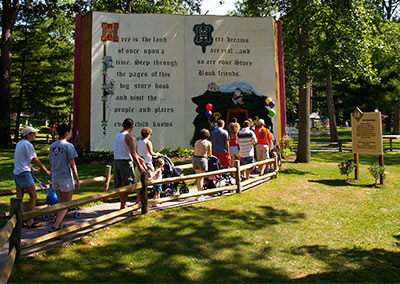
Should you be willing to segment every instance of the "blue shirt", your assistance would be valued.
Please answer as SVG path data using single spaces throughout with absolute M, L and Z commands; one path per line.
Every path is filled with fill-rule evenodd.
M 212 131 L 210 141 L 211 139 L 212 145 L 212 150 L 214 154 L 220 154 L 227 153 L 228 151 L 226 147 L 226 143 L 227 139 L 229 142 L 229 136 L 227 131 L 222 128 L 217 128 Z
M 51 145 L 48 157 L 51 162 L 51 168 L 52 178 L 61 179 L 69 179 L 73 178 L 73 175 L 69 160 L 77 157 L 78 156 L 76 151 L 74 145 L 70 143 L 65 140 L 58 140 Z

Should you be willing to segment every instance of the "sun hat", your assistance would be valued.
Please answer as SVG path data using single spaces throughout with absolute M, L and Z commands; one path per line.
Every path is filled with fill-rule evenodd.
M 265 121 L 262 119 L 260 119 L 258 120 L 259 124 L 265 125 Z
M 39 132 L 39 129 L 36 129 L 30 126 L 26 126 L 22 131 L 22 135 L 28 135 L 30 133 L 35 133 Z

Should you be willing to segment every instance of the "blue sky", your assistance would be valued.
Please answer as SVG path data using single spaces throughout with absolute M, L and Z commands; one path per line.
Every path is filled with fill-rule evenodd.
M 234 10 L 235 7 L 234 4 L 237 0 L 224 0 L 224 4 L 222 5 L 219 4 L 219 0 L 203 0 L 203 3 L 201 7 L 202 11 L 203 14 L 207 12 L 208 9 L 210 11 L 206 14 L 209 15 L 226 15 L 229 10 Z

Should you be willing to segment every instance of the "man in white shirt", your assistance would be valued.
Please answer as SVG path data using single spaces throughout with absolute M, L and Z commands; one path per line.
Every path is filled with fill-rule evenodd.
M 138 167 L 140 173 L 146 173 L 146 168 L 145 161 L 137 155 L 136 148 L 136 142 L 134 137 L 131 133 L 133 129 L 133 119 L 128 118 L 123 121 L 123 130 L 115 135 L 114 142 L 114 184 L 115 188 L 116 188 L 135 183 L 135 177 L 133 161 Z M 128 198 L 128 193 L 121 193 L 120 196 L 121 205 L 120 207 L 121 209 L 125 208 L 125 205 Z M 138 203 L 140 201 L 140 190 L 136 190 Z

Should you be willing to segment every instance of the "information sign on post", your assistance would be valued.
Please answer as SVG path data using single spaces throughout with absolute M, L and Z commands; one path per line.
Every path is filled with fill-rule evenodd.
M 353 153 L 364 154 L 383 155 L 382 131 L 381 114 L 380 112 L 373 112 L 363 113 L 357 108 L 352 115 L 352 145 Z
M 373 112 L 363 113 L 358 107 L 351 115 L 352 129 L 352 149 L 356 163 L 355 179 L 357 180 L 359 176 L 359 154 L 366 154 L 379 155 L 379 164 L 383 167 L 383 148 L 382 133 L 381 112 Z M 381 184 L 383 184 L 383 178 L 381 178 Z

